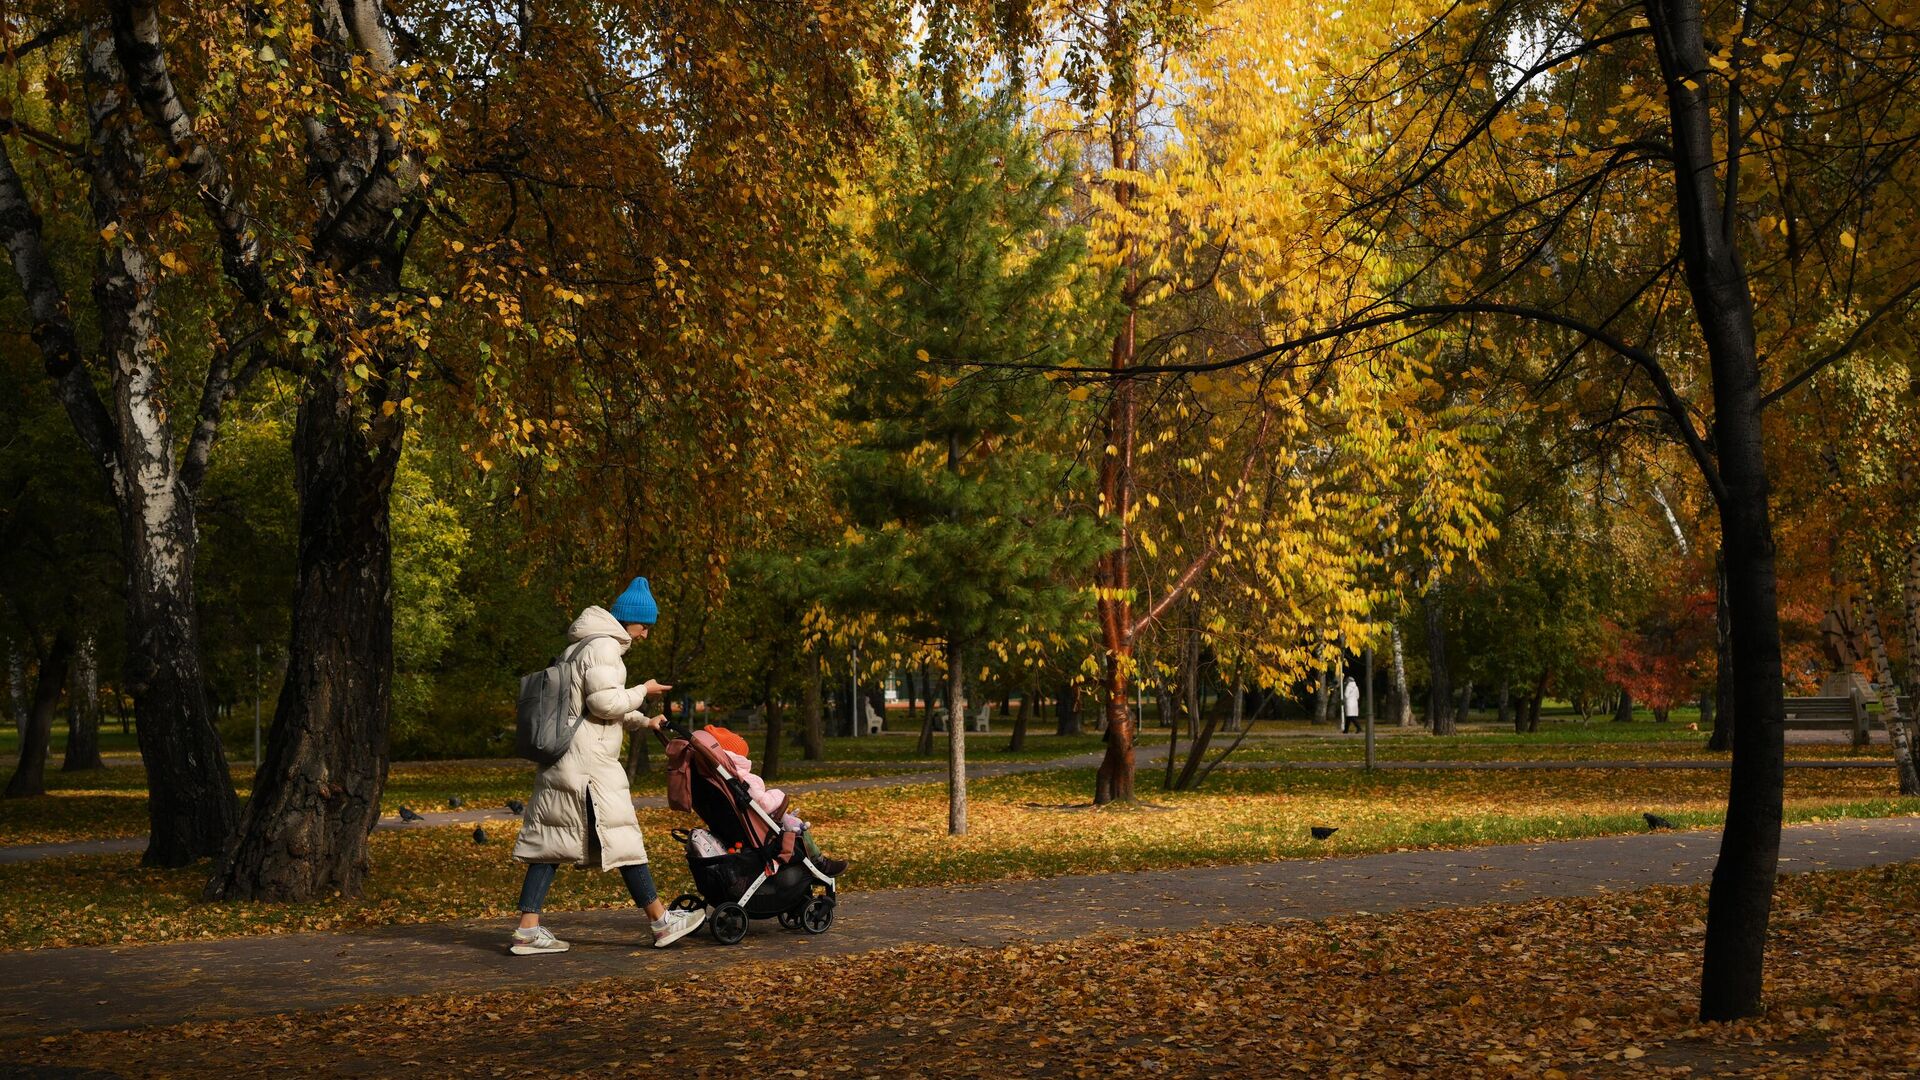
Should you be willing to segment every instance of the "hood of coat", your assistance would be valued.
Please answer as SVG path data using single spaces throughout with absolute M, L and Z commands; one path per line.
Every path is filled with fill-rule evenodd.
M 618 642 L 623 653 L 632 645 L 632 638 L 625 629 L 605 608 L 598 606 L 589 606 L 581 612 L 568 628 L 567 637 L 570 642 L 577 642 L 594 635 L 610 635 Z

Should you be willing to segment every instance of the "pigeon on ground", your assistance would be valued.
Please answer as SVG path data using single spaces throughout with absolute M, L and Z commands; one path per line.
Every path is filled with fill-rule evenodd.
M 1642 814 L 1650 831 L 1665 829 L 1669 830 L 1677 829 L 1677 824 L 1657 814 L 1648 812 Z
M 483 826 L 477 825 L 472 834 L 473 841 L 477 844 L 484 844 L 489 840 Z
M 424 820 L 423 816 L 416 812 L 408 806 L 401 805 L 398 812 L 402 821 L 411 822 Z
M 505 804 L 506 809 L 515 814 L 523 814 L 525 806 L 522 801 L 515 799 L 508 799 Z
M 1332 835 L 1338 831 L 1338 827 L 1312 826 L 1310 829 L 1311 834 L 1315 840 L 1324 840 L 1329 839 Z
M 449 808 L 457 810 L 463 808 L 464 802 L 458 795 L 449 797 L 448 802 Z

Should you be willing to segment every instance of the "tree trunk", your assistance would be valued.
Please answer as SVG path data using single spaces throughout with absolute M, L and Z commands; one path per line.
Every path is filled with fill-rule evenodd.
M 1191 790 L 1196 787 L 1200 768 L 1211 741 L 1219 726 L 1218 712 L 1208 717 L 1189 747 L 1187 757 L 1175 784 L 1175 790 Z M 1237 730 L 1243 711 L 1244 694 L 1242 689 L 1237 683 L 1233 690 L 1233 698 L 1228 730 Z
M 0 797 L 11 798 L 45 795 L 44 777 L 53 719 L 67 676 L 74 649 L 74 637 L 71 630 L 63 627 L 57 631 L 51 647 L 40 663 L 35 688 L 30 705 L 28 723 L 21 744 L 20 756 L 14 772 Z
M 1713 691 L 1714 708 L 1708 748 L 1717 751 L 1730 751 L 1736 718 L 1732 706 L 1732 643 L 1724 556 L 1716 554 L 1716 634 L 1715 683 Z
M 1920 699 L 1920 540 L 1916 540 L 1908 547 L 1906 572 L 1902 584 L 1902 594 L 1905 617 L 1907 682 L 1908 695 Z
M 10 712 L 19 742 L 24 743 L 31 712 L 30 697 L 26 685 L 26 666 L 24 654 L 17 640 L 10 639 L 8 643 L 8 668 Z
M 367 870 L 366 840 L 377 819 L 386 775 L 393 640 L 389 495 L 404 436 L 398 413 L 369 421 L 358 414 L 339 374 L 324 370 L 310 379 L 299 410 L 292 442 L 300 517 L 299 558 L 286 677 L 235 847 L 208 885 L 208 899 L 310 900 L 336 890 L 347 896 L 358 896 Z
M 1460 694 L 1458 711 L 1456 717 L 1456 724 L 1466 724 L 1470 718 L 1471 701 L 1474 684 L 1470 677 L 1464 685 Z
M 920 757 L 928 756 L 932 753 L 935 700 L 929 662 L 922 660 L 921 667 L 923 685 L 927 686 L 927 697 L 915 753 Z M 952 727 L 951 715 L 947 726 Z
M 1201 643 L 1198 630 L 1189 630 L 1182 637 L 1181 676 L 1184 684 L 1181 688 L 1181 718 L 1170 717 L 1168 747 L 1163 779 L 1163 790 L 1174 790 L 1176 781 L 1176 761 L 1180 721 L 1185 720 L 1191 739 L 1197 741 L 1197 726 L 1200 698 L 1199 676 Z
M 1765 948 L 1778 862 L 1784 780 L 1784 695 L 1774 546 L 1751 291 L 1722 197 L 1715 139 L 1720 130 L 1709 104 L 1703 17 L 1697 0 L 1644 0 L 1668 98 L 1682 263 L 1698 326 L 1707 348 L 1715 407 L 1710 450 L 1694 449 L 1704 473 L 1715 479 L 1709 453 L 1717 456 L 1717 490 L 1732 632 L 1734 731 L 1725 828 L 1709 894 L 1700 1012 L 1703 1021 L 1729 1020 L 1761 1013 Z M 1738 199 L 1733 178 L 1724 182 Z
M 1634 715 L 1634 701 L 1630 690 L 1622 687 L 1620 691 L 1613 722 L 1618 723 L 1631 723 Z
M 1525 730 L 1529 733 L 1538 732 L 1544 696 L 1550 681 L 1550 669 L 1540 675 L 1533 689 L 1528 703 Z
M 1079 699 L 1080 691 L 1077 683 L 1069 682 L 1063 686 L 1055 702 L 1056 714 L 1056 734 L 1060 736 L 1072 736 L 1079 735 L 1082 729 L 1081 725 Z
M 820 659 L 817 654 L 809 654 L 803 662 L 806 672 L 803 684 L 804 759 L 810 761 L 823 760 L 824 754 Z
M 1875 671 L 1875 691 L 1882 705 L 1881 719 L 1888 731 L 1898 773 L 1900 794 L 1904 796 L 1920 796 L 1920 772 L 1917 772 L 1912 747 L 1911 717 L 1905 716 L 1900 701 L 1900 687 L 1894 677 L 1880 625 L 1877 607 L 1870 590 L 1863 590 L 1862 612 L 1866 626 L 1869 648 Z
M 1022 690 L 1019 707 L 1014 719 L 1011 737 L 1007 749 L 1011 752 L 1018 752 L 1024 750 L 1028 724 L 1032 710 L 1035 691 L 1029 687 Z
M 1504 728 L 1511 724 L 1516 734 L 1524 731 L 1523 717 L 1516 713 L 1524 711 L 1525 701 L 1523 696 L 1520 710 L 1516 710 L 1513 702 L 1510 682 L 1502 678 L 1500 685 L 1497 702 L 1498 716 L 1497 722 L 1500 727 Z
M 175 867 L 220 850 L 235 816 L 236 800 L 205 696 L 193 595 L 195 541 L 194 499 L 228 385 L 218 368 L 210 371 L 200 421 L 182 464 L 175 461 L 176 440 L 165 398 L 165 371 L 155 351 L 154 279 L 143 249 L 132 243 L 102 244 L 92 289 L 112 410 L 102 398 L 78 344 L 67 299 L 43 247 L 39 221 L 6 153 L 0 145 L 0 233 L 17 274 L 50 381 L 82 443 L 100 467 L 117 509 L 127 582 L 126 680 L 139 720 L 138 740 L 147 774 L 150 835 L 143 863 Z M 89 129 L 89 206 L 102 233 L 126 232 L 121 214 L 146 171 L 133 136 L 134 115 L 127 105 L 126 80 L 111 40 L 96 23 L 83 34 Z
M 159 361 L 151 352 L 159 334 L 152 308 L 153 274 L 143 255 L 131 244 L 107 246 L 93 289 L 111 372 L 115 408 L 116 468 L 108 472 L 115 495 L 127 572 L 127 682 L 134 699 L 139 744 L 148 779 L 150 836 L 142 864 L 173 867 L 222 851 L 236 817 L 237 801 L 205 688 L 194 593 L 197 540 L 195 492 L 177 463 Z M 94 116 L 93 215 L 99 228 L 121 227 L 121 209 L 143 166 L 132 138 L 133 115 L 124 105 L 124 77 L 109 40 L 90 40 L 88 69 Z
M 104 768 L 104 762 L 100 752 L 99 733 L 100 720 L 98 666 L 95 637 L 89 633 L 79 643 L 75 653 L 69 690 L 69 731 L 62 767 L 62 772 L 73 772 Z
M 1334 667 L 1330 664 L 1316 672 L 1316 685 L 1313 724 L 1323 724 L 1328 722 L 1333 695 Z
M 1264 714 L 1268 706 L 1280 699 L 1278 694 L 1266 693 L 1251 717 L 1244 718 L 1234 740 L 1202 768 L 1193 782 L 1193 789 L 1199 789 L 1216 768 L 1236 751 L 1244 741 L 1252 727 Z
M 1403 642 L 1398 623 L 1390 624 L 1392 705 L 1393 710 L 1392 723 L 1399 727 L 1408 728 L 1415 726 L 1415 715 L 1408 687 Z
M 932 752 L 936 705 L 931 683 L 929 683 L 929 693 L 923 714 L 915 752 L 916 757 L 930 756 Z M 950 730 L 953 725 L 950 714 L 947 725 Z M 923 671 L 927 671 L 927 665 L 923 664 Z
M 949 640 L 947 648 L 948 697 L 949 835 L 964 835 L 967 831 L 967 783 L 965 749 L 965 696 L 963 650 L 959 643 Z
M 778 779 L 781 762 L 783 725 L 784 719 L 781 705 L 769 687 L 763 697 L 765 716 L 765 745 L 762 753 L 761 776 L 770 783 Z
M 1168 740 L 1164 765 L 1163 790 L 1172 790 L 1180 727 L 1177 717 L 1170 717 L 1167 724 Z
M 1423 602 L 1428 641 L 1430 669 L 1430 689 L 1428 707 L 1427 725 L 1434 735 L 1450 735 L 1454 733 L 1454 718 L 1449 674 L 1447 665 L 1443 598 L 1437 586 L 1428 592 Z
M 1136 425 L 1136 386 L 1131 380 L 1121 380 L 1112 387 L 1103 421 L 1104 452 L 1098 453 L 1098 516 L 1113 524 L 1115 544 L 1097 559 L 1095 568 L 1096 606 L 1104 663 L 1105 752 L 1096 775 L 1094 802 L 1133 801 L 1135 720 L 1127 700 L 1135 647 L 1131 573 L 1134 432 Z M 1140 280 L 1135 236 L 1122 237 L 1120 297 L 1124 310 L 1109 350 L 1109 365 L 1117 372 L 1131 367 L 1135 359 Z M 1117 169 L 1138 165 L 1136 102 L 1127 94 L 1125 100 L 1116 95 L 1108 133 L 1110 161 Z M 1136 195 L 1133 183 L 1121 177 L 1110 185 L 1118 220 L 1125 221 Z

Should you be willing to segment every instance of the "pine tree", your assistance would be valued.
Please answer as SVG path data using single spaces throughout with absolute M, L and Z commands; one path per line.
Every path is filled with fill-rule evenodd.
M 847 259 L 848 294 L 842 336 L 854 363 L 840 410 L 857 435 L 840 457 L 838 478 L 850 521 L 844 541 L 833 553 L 836 600 L 843 610 L 889 619 L 901 635 L 942 646 L 949 683 L 950 833 L 966 832 L 965 674 L 983 655 L 1085 616 L 1085 594 L 1075 585 L 1100 548 L 1100 530 L 1090 515 L 1062 509 L 1087 477 L 1064 453 L 1071 403 L 1045 380 L 990 364 L 1078 364 L 1097 342 L 1076 332 L 1101 322 L 1089 312 L 1103 297 L 1083 270 L 1083 240 L 1060 220 L 1070 167 L 1045 163 L 1033 138 L 1018 128 L 1010 102 L 907 100 L 897 158 L 874 182 L 874 200 L 862 241 Z M 988 365 L 962 379 L 962 365 Z

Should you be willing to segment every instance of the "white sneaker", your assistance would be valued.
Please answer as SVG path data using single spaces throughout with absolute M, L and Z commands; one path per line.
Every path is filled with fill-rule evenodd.
M 566 952 L 570 947 L 568 943 L 557 938 L 544 926 L 536 926 L 531 928 L 516 929 L 513 935 L 510 953 L 514 955 L 531 955 Z
M 706 920 L 707 914 L 705 908 L 693 911 L 671 911 L 661 920 L 651 924 L 655 948 L 661 948 L 667 946 L 701 927 Z

